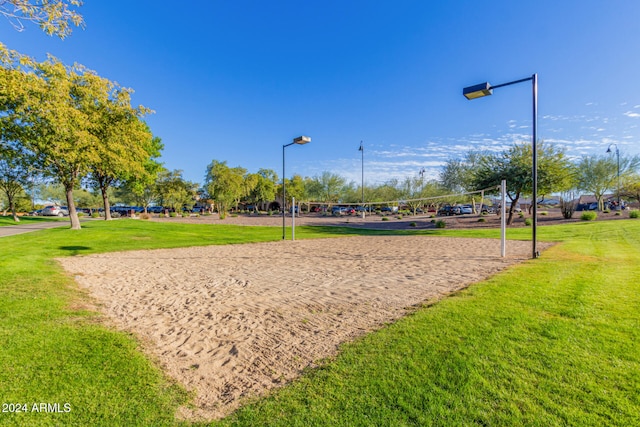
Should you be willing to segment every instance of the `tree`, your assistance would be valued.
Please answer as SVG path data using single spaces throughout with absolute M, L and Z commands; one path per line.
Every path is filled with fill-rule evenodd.
M 166 171 L 164 167 L 157 160 L 161 152 L 164 147 L 159 137 L 152 137 L 151 144 L 148 148 L 148 156 L 144 162 L 142 174 L 129 175 L 120 185 L 120 192 L 128 193 L 135 205 L 143 207 L 146 214 L 148 207 L 158 199 L 158 194 L 156 182 L 160 173 Z
M 576 171 L 577 187 L 581 190 L 591 193 L 596 197 L 598 204 L 598 209 L 602 210 L 604 206 L 604 200 L 603 196 L 608 192 L 617 188 L 618 165 L 616 158 L 612 156 L 598 155 L 584 156 L 578 163 Z M 620 176 L 622 181 L 631 175 L 637 170 L 640 164 L 640 158 L 635 157 L 620 157 Z
M 462 193 L 472 191 L 474 170 L 478 165 L 478 161 L 484 154 L 472 151 L 467 153 L 463 159 L 448 159 L 439 175 L 439 181 L 442 187 L 452 193 Z
M 80 65 L 69 67 L 51 56 L 46 62 L 39 63 L 14 51 L 10 51 L 0 44 L 0 59 L 2 66 L 0 77 L 0 132 L 4 139 L 19 142 L 25 150 L 34 153 L 35 164 L 44 174 L 52 177 L 64 186 L 72 229 L 79 229 L 80 225 L 73 198 L 73 190 L 91 170 L 106 198 L 106 190 L 114 180 L 142 170 L 142 165 L 149 156 L 151 137 L 146 126 L 140 120 L 141 115 L 149 111 L 143 107 L 131 108 L 130 103 L 130 90 L 124 89 Z
M 622 183 L 621 190 L 621 194 L 626 197 L 633 200 L 640 202 L 640 175 L 636 173 L 630 174 L 624 178 Z
M 507 186 L 507 196 L 511 202 L 507 224 L 511 224 L 513 220 L 513 214 L 521 196 L 532 193 L 532 149 L 530 144 L 517 144 L 501 153 L 480 155 L 477 160 L 478 164 L 472 176 L 472 184 L 474 189 L 478 190 L 499 186 L 502 180 L 506 180 Z M 566 157 L 563 150 L 540 141 L 537 145 L 538 171 L 538 193 L 543 194 L 549 194 L 555 191 L 563 191 L 569 189 L 572 185 L 573 167 Z
M 423 203 L 422 201 L 415 200 L 423 197 L 423 181 L 421 177 L 417 176 L 410 177 L 406 177 L 402 183 L 400 188 L 401 192 L 401 198 L 406 200 L 407 205 L 412 209 L 414 216 L 417 209 L 420 208 Z
M 82 27 L 84 26 L 83 17 L 72 8 L 82 6 L 82 0 L 0 0 L 0 14 L 7 18 L 12 26 L 18 31 L 24 31 L 23 21 L 29 21 L 38 25 L 43 31 L 49 35 L 55 35 L 63 39 L 71 33 L 72 29 L 70 24 Z
M 19 222 L 20 220 L 17 214 L 16 209 L 19 196 L 23 195 L 24 189 L 29 185 L 29 163 L 26 156 L 11 148 L 5 146 L 0 149 L 0 189 L 4 194 L 8 203 L 8 207 L 11 212 L 15 222 Z
M 197 189 L 197 184 L 184 180 L 182 176 L 182 171 L 178 170 L 172 171 L 163 171 L 158 174 L 157 187 L 158 194 L 163 206 L 166 206 L 177 212 L 181 210 L 184 205 L 189 204 L 193 204 L 194 199 Z
M 158 147 L 154 142 L 151 132 L 146 124 L 141 121 L 141 116 L 147 112 L 143 107 L 131 108 L 129 91 L 125 90 L 116 92 L 115 99 L 107 99 L 102 104 L 97 101 L 92 104 L 96 110 L 93 114 L 95 122 L 100 124 L 96 127 L 96 135 L 100 143 L 95 147 L 99 152 L 97 160 L 90 165 L 91 171 L 89 178 L 93 185 L 101 191 L 105 213 L 105 220 L 111 219 L 108 189 L 115 184 L 147 175 L 145 165 L 150 158 L 159 156 Z M 101 82 L 107 86 L 101 90 L 109 92 L 110 82 Z
M 218 212 L 224 216 L 228 211 L 232 204 L 239 202 L 240 198 L 245 195 L 244 177 L 247 171 L 240 167 L 230 168 L 225 161 L 221 162 L 214 160 L 207 166 L 205 181 L 205 186 L 210 196 L 214 201 L 217 206 Z
M 308 190 L 308 196 L 319 201 L 329 203 L 336 203 L 341 200 L 343 193 L 343 187 L 345 186 L 346 180 L 341 176 L 326 171 L 320 176 L 312 177 Z M 289 195 L 289 190 L 286 191 Z
M 265 204 L 275 199 L 276 193 L 276 184 L 278 180 L 278 177 L 275 171 L 270 169 L 260 169 L 257 173 L 257 181 L 252 191 L 251 196 L 252 201 L 256 204 Z
M 87 130 L 93 125 L 79 106 L 89 89 L 82 84 L 82 69 L 78 67 L 66 67 L 54 58 L 38 63 L 27 57 L 5 49 L 3 44 L 0 48 L 0 57 L 3 65 L 0 76 L 1 99 L 0 108 L 3 114 L 1 118 L 0 129 L 5 139 L 19 142 L 26 150 L 34 153 L 37 166 L 46 174 L 55 177 L 65 188 L 72 229 L 79 229 L 80 225 L 73 199 L 73 190 L 87 170 L 96 153 L 93 148 L 97 143 L 95 136 Z

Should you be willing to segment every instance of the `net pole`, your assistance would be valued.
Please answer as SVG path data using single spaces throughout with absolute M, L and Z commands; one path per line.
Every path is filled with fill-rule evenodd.
M 292 197 L 292 207 L 291 205 L 292 213 L 292 241 L 295 240 L 295 212 L 296 208 L 295 197 Z
M 501 257 L 505 258 L 506 254 L 506 180 L 502 180 L 501 183 L 501 208 L 500 206 L 501 212 Z

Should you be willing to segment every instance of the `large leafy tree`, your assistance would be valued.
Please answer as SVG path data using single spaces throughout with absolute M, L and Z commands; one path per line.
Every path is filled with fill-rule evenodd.
M 196 196 L 197 188 L 197 184 L 185 180 L 182 176 L 182 171 L 178 170 L 170 171 L 165 170 L 159 173 L 156 184 L 158 196 L 163 206 L 168 207 L 177 212 L 181 210 L 184 205 L 192 205 Z
M 36 167 L 53 178 L 65 187 L 72 229 L 79 229 L 80 225 L 73 197 L 73 191 L 90 171 L 103 193 L 108 213 L 107 189 L 114 181 L 138 173 L 143 173 L 143 164 L 152 154 L 152 139 L 147 127 L 141 120 L 141 116 L 149 112 L 143 107 L 132 108 L 130 104 L 130 90 L 124 89 L 80 65 L 66 66 L 53 57 L 41 63 L 0 46 L 0 60 L 2 64 L 0 76 L 0 131 L 5 139 L 19 142 L 25 150 L 33 153 Z
M 326 171 L 319 176 L 313 177 L 307 186 L 308 197 L 326 203 L 335 203 L 340 201 L 343 195 L 343 191 L 346 181 L 342 176 Z M 289 190 L 287 190 L 287 194 L 289 195 Z
M 24 31 L 23 21 L 28 21 L 37 24 L 45 32 L 50 35 L 55 35 L 63 39 L 70 34 L 72 29 L 71 25 L 79 26 L 83 26 L 83 18 L 75 9 L 84 3 L 80 0 L 0 0 L 0 15 L 4 16 L 17 31 Z
M 73 199 L 73 190 L 87 171 L 91 162 L 97 161 L 97 153 L 94 148 L 99 141 L 91 130 L 94 125 L 82 108 L 82 104 L 91 94 L 93 87 L 84 83 L 83 75 L 85 70 L 81 66 L 67 67 L 54 58 L 38 63 L 29 58 L 7 49 L 0 45 L 0 59 L 3 65 L 0 71 L 0 108 L 3 114 L 0 118 L 0 131 L 6 139 L 20 142 L 25 149 L 33 153 L 38 167 L 44 172 L 52 176 L 65 187 L 72 229 L 79 229 L 80 225 Z
M 147 162 L 150 158 L 159 156 L 158 148 L 147 125 L 141 121 L 141 117 L 146 111 L 143 107 L 131 108 L 130 103 L 129 92 L 125 90 L 115 94 L 113 99 L 107 99 L 103 105 L 97 104 L 96 110 L 93 114 L 97 123 L 96 134 L 100 142 L 95 148 L 99 153 L 97 160 L 90 165 L 90 181 L 102 194 L 106 220 L 110 219 L 110 207 L 108 191 L 115 184 L 147 175 Z M 101 83 L 109 85 L 110 81 Z
M 278 177 L 275 171 L 271 169 L 261 169 L 256 173 L 257 181 L 251 193 L 251 198 L 254 203 L 263 204 L 267 203 L 275 199 L 276 193 L 276 184 L 278 180 Z
M 502 180 L 506 180 L 507 186 L 507 196 L 511 202 L 507 223 L 512 224 L 515 208 L 522 196 L 528 194 L 532 194 L 532 148 L 530 144 L 516 144 L 501 153 L 480 155 L 477 160 L 477 166 L 474 170 L 471 181 L 475 190 L 479 190 L 499 186 Z M 573 173 L 574 169 L 562 149 L 540 141 L 537 145 L 538 168 L 537 172 L 538 194 L 549 194 L 555 191 L 562 191 L 573 187 Z
M 598 202 L 598 208 L 602 211 L 604 204 L 604 200 L 603 196 L 610 191 L 616 190 L 617 186 L 618 167 L 617 160 L 614 156 L 594 155 L 590 156 L 585 156 L 578 162 L 576 170 L 577 187 L 581 190 L 591 193 L 595 196 Z M 620 157 L 620 176 L 622 181 L 635 172 L 636 172 L 640 164 L 640 158 L 635 157 Z
M 214 159 L 207 167 L 205 179 L 205 186 L 209 195 L 214 201 L 217 207 L 218 212 L 224 215 L 234 203 L 237 203 L 246 193 L 246 187 L 244 184 L 245 169 L 240 167 L 232 168 L 228 166 L 226 161 L 221 162 Z

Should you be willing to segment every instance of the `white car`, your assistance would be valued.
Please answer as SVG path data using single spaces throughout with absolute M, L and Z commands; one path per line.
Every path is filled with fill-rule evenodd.
M 460 214 L 472 214 L 473 212 L 473 210 L 471 206 L 469 205 L 464 205 L 460 206 Z
M 69 214 L 69 212 L 66 207 L 57 206 L 53 205 L 49 205 L 44 207 L 41 212 L 41 215 L 46 216 L 56 216 L 61 217 L 70 215 Z

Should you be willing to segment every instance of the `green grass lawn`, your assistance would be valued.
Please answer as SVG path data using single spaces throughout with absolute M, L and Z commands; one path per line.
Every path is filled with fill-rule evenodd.
M 392 425 L 585 425 L 640 425 L 640 220 L 617 220 L 537 228 L 540 240 L 562 241 L 542 255 L 417 312 L 394 324 L 343 347 L 340 356 L 305 374 L 301 379 L 211 425 L 342 425 L 347 426 Z M 281 239 L 281 228 L 192 225 L 123 220 L 87 222 L 79 232 L 61 228 L 2 238 L 0 260 L 0 402 L 7 411 L 10 404 L 27 404 L 28 413 L 0 413 L 0 425 L 156 426 L 181 424 L 174 419 L 175 410 L 191 398 L 183 389 L 165 378 L 157 365 L 142 354 L 134 337 L 104 326 L 99 315 L 87 308 L 90 302 L 52 258 L 118 250 L 255 242 Z M 328 227 L 299 227 L 296 238 L 313 238 L 378 232 Z M 499 230 L 436 230 L 410 233 L 470 237 L 499 237 Z M 33 412 L 33 404 L 58 404 L 60 413 Z M 508 237 L 530 239 L 530 229 L 508 230 Z
M 68 218 L 48 217 L 40 217 L 20 216 L 20 222 L 15 222 L 12 216 L 4 216 L 0 215 L 0 227 L 5 226 L 25 224 L 54 221 L 64 221 L 68 222 L 69 220 Z

